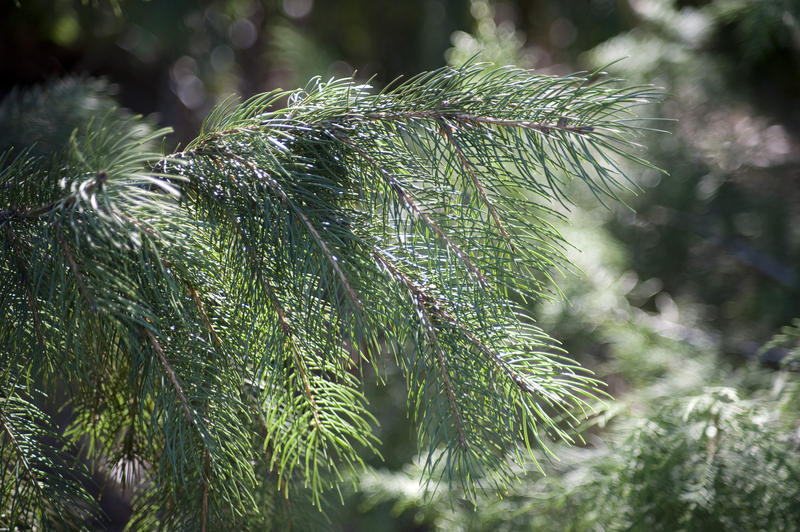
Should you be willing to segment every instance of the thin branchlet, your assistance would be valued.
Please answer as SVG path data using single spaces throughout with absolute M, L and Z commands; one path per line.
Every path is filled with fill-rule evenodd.
M 377 253 L 373 252 L 373 258 L 380 263 L 396 278 L 401 281 L 408 290 L 421 317 L 423 322 L 422 328 L 435 353 L 438 367 L 441 374 L 449 405 L 454 418 L 458 439 L 458 444 L 462 451 L 467 451 L 467 438 L 461 413 L 456 399 L 455 392 L 451 377 L 443 351 L 438 340 L 436 332 L 437 327 L 435 323 L 438 319 L 431 315 L 429 300 L 428 296 L 383 257 Z
M 29 309 L 31 312 L 38 337 L 39 347 L 44 350 L 46 345 L 42 326 L 33 291 L 23 257 L 21 252 L 14 232 L 10 224 L 6 226 L 6 233 L 12 248 L 18 271 L 24 288 Z
M 495 222 L 500 232 L 507 242 L 512 253 L 516 253 L 516 249 L 509 234 L 506 230 L 504 225 L 496 209 L 488 197 L 485 189 L 478 178 L 472 165 L 459 147 L 450 129 L 450 126 L 443 122 L 440 125 L 440 130 L 452 147 L 455 152 L 460 162 L 469 175 L 482 200 L 486 206 Z
M 260 179 L 267 183 L 271 189 L 285 206 L 293 211 L 294 215 L 302 222 L 318 245 L 342 283 L 349 298 L 353 305 L 359 310 L 364 310 L 358 296 L 351 286 L 346 276 L 339 265 L 338 260 L 331 252 L 326 243 L 307 215 L 292 202 L 279 182 L 273 177 L 259 168 L 251 161 L 246 160 L 239 156 L 230 152 L 226 152 L 223 156 L 240 163 L 247 167 Z
M 405 191 L 403 186 L 398 180 L 382 167 L 364 150 L 355 144 L 349 141 L 343 141 L 369 163 L 379 174 L 385 180 L 387 185 L 395 192 L 400 200 L 411 209 L 416 216 L 422 219 L 425 223 L 455 254 L 483 285 L 488 286 L 488 282 L 482 272 L 473 263 L 469 257 L 435 222 L 428 214 L 424 212 L 413 198 Z

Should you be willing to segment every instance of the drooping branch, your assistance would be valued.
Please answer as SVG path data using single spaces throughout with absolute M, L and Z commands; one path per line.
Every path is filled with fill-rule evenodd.
M 205 310 L 203 303 L 196 290 L 192 286 L 187 284 L 189 292 L 192 296 L 195 303 L 200 313 L 202 319 L 217 348 L 222 348 L 222 343 L 213 326 Z
M 164 356 L 163 349 L 155 336 L 148 328 L 143 329 L 159 359 L 162 366 L 169 378 L 183 410 L 185 416 L 187 420 L 193 427 L 197 428 L 197 425 L 188 402 L 185 396 L 182 388 L 172 368 Z
M 323 239 L 308 217 L 289 197 L 278 181 L 251 161 L 245 159 L 231 152 L 226 152 L 225 155 L 250 169 L 256 177 L 265 182 L 284 205 L 289 208 L 307 229 L 328 261 L 345 288 L 345 292 L 352 303 L 358 310 L 363 311 L 364 309 L 358 295 L 352 287 L 340 266 L 337 259 L 332 253 Z M 218 154 L 199 151 L 198 154 L 219 157 Z
M 446 138 L 455 152 L 460 162 L 469 175 L 475 187 L 494 220 L 500 232 L 507 242 L 512 253 L 516 253 L 516 248 L 493 204 L 490 200 L 482 184 L 477 177 L 475 170 L 458 145 L 453 135 L 449 125 L 440 121 L 440 131 Z
M 23 469 L 30 480 L 30 484 L 33 486 L 39 500 L 44 500 L 44 495 L 42 489 L 43 484 L 40 483 L 38 476 L 34 471 L 20 445 L 12 428 L 5 417 L 1 408 L 0 411 L 0 428 L 6 433 L 17 456 L 22 464 Z M 0 476 L 4 476 L 5 471 L 0 471 Z
M 317 404 L 301 359 L 296 350 L 296 346 L 294 342 L 292 329 L 288 320 L 286 312 L 278 300 L 273 288 L 267 280 L 261 275 L 259 275 L 272 305 L 278 316 L 285 343 L 290 343 L 292 351 L 292 358 L 300 374 L 306 396 L 311 406 L 317 427 L 322 428 L 321 421 L 319 415 Z M 236 219 L 231 220 L 236 229 L 240 239 L 245 243 L 245 247 L 250 259 L 254 265 L 258 264 L 252 246 L 248 243 L 239 223 Z
M 422 329 L 429 341 L 433 346 L 439 368 L 445 387 L 450 408 L 454 415 L 459 445 L 463 451 L 467 451 L 467 441 L 463 425 L 462 417 L 456 399 L 454 389 L 446 362 L 444 353 L 439 343 L 436 331 L 435 319 L 430 314 L 429 298 L 408 278 L 395 268 L 392 263 L 373 250 L 372 255 L 375 260 L 380 263 L 389 271 L 392 276 L 401 281 L 410 294 L 424 322 Z
M 564 403 L 555 395 L 540 386 L 533 386 L 518 372 L 511 368 L 505 360 L 495 351 L 490 348 L 475 335 L 460 323 L 430 295 L 420 286 L 401 272 L 387 258 L 373 251 L 372 256 L 377 262 L 381 264 L 397 279 L 401 282 L 412 295 L 415 301 L 423 302 L 421 306 L 430 318 L 432 313 L 434 322 L 445 324 L 457 330 L 474 346 L 489 358 L 514 385 L 527 394 L 533 396 L 540 396 L 546 398 L 554 404 Z
M 459 248 L 434 221 L 428 214 L 423 211 L 412 197 L 406 193 L 401 183 L 385 169 L 381 166 L 363 149 L 348 140 L 339 138 L 351 148 L 362 156 L 381 176 L 385 180 L 387 185 L 392 189 L 400 200 L 410 208 L 414 215 L 422 219 L 425 223 L 456 255 L 484 286 L 488 286 L 488 282 L 483 274 L 472 262 L 467 254 Z

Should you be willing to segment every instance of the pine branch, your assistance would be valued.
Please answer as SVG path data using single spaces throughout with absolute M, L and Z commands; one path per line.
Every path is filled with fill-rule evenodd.
M 345 287 L 348 295 L 354 306 L 360 310 L 364 310 L 357 295 L 350 285 L 346 277 L 342 271 L 336 259 L 332 254 L 318 232 L 304 212 L 297 207 L 296 204 L 292 203 L 287 194 L 276 180 L 268 174 L 263 172 L 253 163 L 243 159 L 237 155 L 227 152 L 225 156 L 251 169 L 254 175 L 266 182 L 275 194 L 286 207 L 292 210 L 297 217 L 308 230 L 316 242 Z M 196 152 L 201 156 L 204 152 Z
M 62 525 L 88 531 L 91 518 L 96 518 L 101 511 L 81 484 L 88 483 L 86 472 L 78 461 L 60 446 L 63 442 L 60 435 L 48 428 L 53 421 L 30 402 L 21 397 L 22 387 L 15 382 L 16 378 L 7 369 L 3 376 L 3 393 L 0 397 L 0 507 L 3 511 L 0 515 L 0 526 L 11 529 L 24 528 L 45 528 L 56 518 Z
M 45 343 L 44 334 L 29 278 L 26 269 L 24 260 L 19 250 L 19 245 L 16 237 L 10 225 L 6 225 L 6 231 L 16 262 L 18 272 L 20 276 L 24 288 L 29 309 L 32 315 L 37 333 L 40 347 L 44 349 Z
M 136 133 L 137 119 L 111 112 L 101 121 L 77 130 L 63 150 L 48 159 L 38 156 L 2 157 L 0 183 L 5 186 L 0 221 L 4 252 L 0 257 L 0 363 L 18 365 L 45 377 L 68 381 L 77 415 L 68 435 L 87 435 L 89 456 L 141 464 L 148 487 L 136 496 L 134 528 L 202 529 L 257 522 L 258 502 L 307 489 L 309 499 L 319 505 L 324 491 L 342 481 L 344 468 L 360 467 L 365 452 L 376 452 L 372 418 L 361 390 L 361 361 L 379 369 L 387 355 L 394 356 L 409 385 L 409 404 L 419 421 L 419 445 L 428 451 L 427 473 L 439 472 L 474 496 L 476 479 L 493 478 L 500 485 L 512 476 L 517 446 L 547 450 L 546 436 L 571 442 L 571 429 L 597 392 L 597 382 L 560 354 L 520 302 L 549 297 L 553 272 L 565 265 L 564 242 L 550 221 L 565 217 L 566 182 L 580 180 L 601 200 L 615 197 L 626 179 L 619 159 L 643 163 L 635 154 L 633 109 L 655 97 L 649 88 L 621 88 L 580 78 L 549 78 L 510 68 L 488 72 L 477 64 L 426 73 L 378 94 L 350 80 L 313 81 L 302 91 L 262 94 L 240 105 L 228 102 L 213 111 L 198 137 L 179 153 L 164 155 L 149 149 L 162 132 Z M 203 405 L 202 417 L 190 405 Z M 286 97 L 287 108 L 273 108 Z
M 507 231 L 494 206 L 489 199 L 485 189 L 478 178 L 474 169 L 459 147 L 456 140 L 451 132 L 450 126 L 443 122 L 440 125 L 440 130 L 446 137 L 456 154 L 460 162 L 468 174 L 495 222 L 500 232 L 508 242 L 510 250 L 513 254 L 517 252 L 516 248 L 511 240 L 511 237 Z
M 151 343 L 156 354 L 170 381 L 177 396 L 184 414 L 188 422 L 192 425 L 196 427 L 197 425 L 181 386 L 177 379 L 175 373 L 164 356 L 163 349 L 156 338 L 149 329 L 142 328 Z
M 370 156 L 363 149 L 348 141 L 344 141 L 347 145 L 362 156 L 385 180 L 387 184 L 397 195 L 401 202 L 408 206 L 414 215 L 422 219 L 425 223 L 456 255 L 475 276 L 484 285 L 488 284 L 485 277 L 477 267 L 473 264 L 469 258 L 447 235 L 433 220 L 430 216 L 423 211 L 410 195 L 405 192 L 404 187 L 398 180 L 383 168 Z
M 76 262 L 71 250 L 63 234 L 59 234 L 59 240 L 63 248 L 71 270 L 72 271 L 79 290 L 82 295 L 93 312 L 97 312 L 97 306 L 93 299 L 89 293 L 81 275 L 79 267 Z

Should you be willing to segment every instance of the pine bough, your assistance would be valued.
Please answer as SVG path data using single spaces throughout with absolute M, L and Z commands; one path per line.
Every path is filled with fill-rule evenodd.
M 228 100 L 211 112 L 198 137 L 181 151 L 166 156 L 151 149 L 166 131 L 148 131 L 140 119 L 112 109 L 71 133 L 67 148 L 44 154 L 20 145 L 4 153 L 0 176 L 0 528 L 67 522 L 87 528 L 96 509 L 79 481 L 82 468 L 69 459 L 68 445 L 80 445 L 90 463 L 102 463 L 114 479 L 136 490 L 133 528 L 208 529 L 268 523 L 294 491 L 309 493 L 315 501 L 377 446 L 362 386 L 363 374 L 395 363 L 407 380 L 408 402 L 431 478 L 474 494 L 476 479 L 493 478 L 499 486 L 512 477 L 515 463 L 553 439 L 572 441 L 571 429 L 598 394 L 598 382 L 568 358 L 533 322 L 525 306 L 553 292 L 552 273 L 564 267 L 562 240 L 551 222 L 565 214 L 565 184 L 579 179 L 602 201 L 614 197 L 625 181 L 618 160 L 647 164 L 636 156 L 634 108 L 657 97 L 650 87 L 625 88 L 596 76 L 547 77 L 512 68 L 493 70 L 471 64 L 427 73 L 377 93 L 350 80 L 312 81 L 304 90 L 266 93 L 241 104 Z M 39 389 L 65 398 L 74 420 L 64 431 L 31 401 Z M 36 97 L 11 96 L 0 109 L 5 121 L 20 107 L 43 105 L 46 90 Z

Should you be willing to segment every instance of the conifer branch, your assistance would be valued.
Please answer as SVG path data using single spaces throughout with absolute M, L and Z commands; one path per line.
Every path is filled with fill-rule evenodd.
M 483 274 L 472 262 L 464 251 L 450 239 L 447 235 L 434 221 L 429 215 L 422 210 L 414 199 L 405 191 L 403 186 L 398 179 L 390 174 L 371 157 L 367 152 L 348 140 L 340 139 L 352 149 L 360 154 L 383 178 L 390 189 L 394 191 L 400 201 L 407 205 L 416 216 L 422 219 L 425 223 L 456 255 L 484 286 L 488 286 L 489 283 Z
M 0 223 L 21 219 L 27 219 L 36 218 L 50 213 L 56 208 L 60 206 L 65 209 L 69 208 L 77 201 L 82 193 L 88 195 L 92 193 L 107 181 L 107 176 L 106 172 L 98 172 L 94 179 L 87 185 L 81 189 L 71 192 L 63 197 L 47 204 L 34 207 L 9 208 L 0 210 Z
M 449 125 L 442 121 L 440 124 L 440 132 L 444 135 L 455 152 L 460 162 L 469 175 L 480 196 L 490 213 L 502 235 L 508 243 L 510 251 L 513 253 L 517 252 L 514 244 L 493 204 L 488 197 L 485 189 L 479 180 L 472 165 L 464 155 L 453 136 Z
M 192 286 L 187 284 L 187 287 L 200 313 L 202 319 L 217 348 L 222 348 L 222 342 L 216 332 L 205 310 L 203 303 L 196 290 Z
M 301 378 L 307 398 L 312 408 L 315 424 L 314 428 L 321 430 L 323 429 L 320 419 L 318 407 L 305 370 L 301 359 L 293 341 L 289 338 L 287 342 L 291 343 L 292 356 Z
M 468 123 L 483 123 L 496 126 L 535 130 L 548 135 L 553 131 L 560 131 L 582 135 L 586 135 L 595 131 L 595 126 L 590 125 L 576 126 L 569 126 L 567 117 L 561 117 L 556 123 L 538 122 L 533 121 L 504 119 L 488 116 L 483 116 L 457 111 L 432 110 L 424 111 L 404 111 L 400 111 L 372 113 L 365 114 L 366 118 L 384 121 L 399 121 L 411 119 L 418 119 L 442 121 L 453 120 Z
M 531 121 L 521 120 L 502 119 L 488 116 L 480 116 L 467 113 L 455 113 L 451 116 L 457 120 L 465 122 L 483 123 L 496 126 L 527 129 L 538 131 L 548 136 L 553 131 L 559 131 L 576 134 L 584 136 L 594 131 L 595 127 L 590 125 L 576 126 L 569 126 L 567 118 L 561 117 L 556 124 L 540 123 Z
M 169 378 L 183 410 L 185 416 L 187 420 L 193 427 L 198 428 L 184 393 L 175 373 L 170 365 L 164 356 L 163 349 L 157 339 L 149 329 L 142 327 L 159 359 L 161 364 Z
M 237 235 L 244 244 L 247 254 L 252 264 L 257 267 L 258 275 L 267 294 L 271 304 L 278 316 L 280 325 L 285 335 L 289 336 L 291 333 L 291 326 L 285 311 L 278 300 L 276 295 L 274 289 L 268 281 L 262 274 L 260 264 L 255 255 L 252 244 L 245 236 L 238 221 L 231 217 L 230 221 L 237 232 Z
M 46 345 L 42 326 L 28 275 L 25 267 L 24 260 L 18 248 L 18 243 L 15 235 L 10 225 L 6 225 L 6 232 L 15 257 L 19 274 L 20 274 L 26 295 L 29 308 L 32 314 L 40 345 L 44 351 Z
M 246 160 L 239 156 L 230 152 L 225 152 L 226 156 L 249 168 L 254 173 L 252 174 L 265 182 L 285 206 L 293 211 L 294 215 L 300 220 L 307 229 L 327 259 L 342 283 L 348 296 L 352 303 L 358 310 L 363 311 L 363 307 L 358 296 L 351 286 L 340 266 L 337 259 L 331 252 L 327 245 L 317 230 L 303 211 L 299 209 L 296 203 L 292 202 L 279 182 L 267 173 L 260 169 L 251 161 Z M 206 155 L 216 156 L 216 154 L 207 154 L 204 152 L 197 152 Z
M 34 471 L 28 459 L 27 455 L 21 447 L 13 430 L 5 418 L 2 408 L 0 408 L 0 426 L 7 435 L 10 441 L 16 455 L 21 463 L 26 474 L 30 478 L 30 483 L 33 487 L 39 500 L 39 505 L 44 499 L 44 495 L 42 489 L 42 483 L 40 483 L 38 476 Z M 2 472 L 3 476 L 6 473 Z
M 438 341 L 433 322 L 427 310 L 420 301 L 415 301 L 417 308 L 425 318 L 426 323 L 424 329 L 426 334 L 433 345 L 437 360 L 438 365 L 444 382 L 449 404 L 454 416 L 458 438 L 458 444 L 462 451 L 467 452 L 467 440 L 465 434 L 463 420 L 457 403 L 453 386 L 448 368 L 445 360 L 445 356 Z
M 423 326 L 424 333 L 433 346 L 440 372 L 441 372 L 450 407 L 455 419 L 459 446 L 463 451 L 467 451 L 467 443 L 460 411 L 457 403 L 453 386 L 443 353 L 435 332 L 437 328 L 436 321 L 430 314 L 430 297 L 412 281 L 404 275 L 389 261 L 381 255 L 373 251 L 372 256 L 379 262 L 397 279 L 404 285 L 410 294 L 418 311 L 425 322 Z
M 63 233 L 59 232 L 59 240 L 64 250 L 68 263 L 76 281 L 76 283 L 81 294 L 86 301 L 92 311 L 96 313 L 98 309 L 96 303 L 89 293 L 87 288 L 84 282 L 78 266 L 67 242 L 63 235 Z
M 407 399 L 420 417 L 419 445 L 428 444 L 429 473 L 441 466 L 471 494 L 487 467 L 501 484 L 515 473 L 507 457 L 516 444 L 547 450 L 537 431 L 570 441 L 548 409 L 570 416 L 598 386 L 566 358 L 528 350 L 551 343 L 509 293 L 540 298 L 551 270 L 565 263 L 563 240 L 550 221 L 568 179 L 581 179 L 593 193 L 613 197 L 624 174 L 611 155 L 642 162 L 631 153 L 636 125 L 626 121 L 632 107 L 653 96 L 644 90 L 585 84 L 580 78 L 550 78 L 512 69 L 488 72 L 477 64 L 424 74 L 378 94 L 350 80 L 314 81 L 303 91 L 262 95 L 240 105 L 228 103 L 213 110 L 199 137 L 178 154 L 154 154 L 144 145 L 157 137 L 134 132 L 138 121 L 120 122 L 114 117 L 71 138 L 70 151 L 54 164 L 22 161 L 0 169 L 9 196 L 0 215 L 7 250 L 0 271 L 3 301 L 16 302 L 0 324 L 1 363 L 40 363 L 45 339 L 67 347 L 75 364 L 59 364 L 89 405 L 70 434 L 92 433 L 101 447 L 108 444 L 155 466 L 147 473 L 155 489 L 136 500 L 137 527 L 207 530 L 228 513 L 231 527 L 244 527 L 251 503 L 266 493 L 294 494 L 293 483 L 304 480 L 313 501 L 345 475 L 338 467 L 362 464 L 361 450 L 374 448 L 373 419 L 360 388 L 362 375 L 345 363 L 355 357 L 373 363 L 390 351 L 410 385 Z M 263 432 L 267 463 L 262 462 L 252 436 Z M 147 408 L 168 408 L 169 416 L 159 416 L 147 427 Z M 160 337 L 156 324 L 180 324 L 184 329 Z M 261 466 L 278 479 L 277 485 L 255 475 Z M 108 368 L 86 371 L 98 357 Z M 93 261 L 81 261 L 84 249 L 91 249 Z M 53 216 L 55 232 L 40 217 Z M 190 404 L 206 404 L 204 412 L 195 412 Z M 271 107 L 286 96 L 288 107 Z M 76 304 L 93 312 L 76 313 Z
M 207 448 L 204 452 L 204 476 L 202 500 L 201 519 L 201 532 L 206 532 L 208 517 L 208 499 L 210 483 L 209 481 L 210 471 L 210 456 Z

